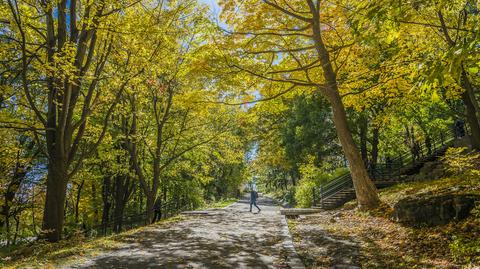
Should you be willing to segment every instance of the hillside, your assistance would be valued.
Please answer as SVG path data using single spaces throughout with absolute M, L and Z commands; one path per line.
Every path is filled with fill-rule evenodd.
M 379 210 L 368 213 L 361 212 L 355 209 L 355 202 L 350 202 L 340 209 L 328 211 L 314 215 L 304 216 L 290 222 L 291 230 L 294 236 L 295 244 L 299 254 L 308 268 L 329 268 L 333 265 L 351 265 L 363 268 L 474 268 L 480 264 L 480 212 L 477 208 L 473 215 L 463 220 L 455 220 L 445 225 L 430 227 L 421 226 L 415 227 L 400 224 L 394 221 L 392 208 L 398 201 L 407 197 L 412 198 L 449 193 L 456 194 L 480 194 L 480 186 L 477 181 L 464 178 L 450 177 L 431 181 L 406 183 L 385 189 L 380 192 L 380 197 L 384 205 Z

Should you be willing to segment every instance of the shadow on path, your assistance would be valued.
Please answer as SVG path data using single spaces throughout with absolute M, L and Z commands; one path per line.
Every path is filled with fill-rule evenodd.
M 244 199 L 224 209 L 210 210 L 212 214 L 200 216 L 190 217 L 183 221 L 173 224 L 169 227 L 162 227 L 158 225 L 152 225 L 134 234 L 125 236 L 118 240 L 125 245 L 118 250 L 101 254 L 82 264 L 74 265 L 69 268 L 287 268 L 285 261 L 285 254 L 282 248 L 281 225 L 281 217 L 273 200 L 264 198 L 259 199 L 258 203 L 262 210 L 260 214 L 253 214 L 248 212 L 249 208 L 248 199 Z

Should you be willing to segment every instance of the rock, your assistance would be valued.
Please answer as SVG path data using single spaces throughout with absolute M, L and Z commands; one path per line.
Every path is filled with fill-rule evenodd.
M 362 268 L 354 265 L 342 264 L 337 264 L 332 266 L 332 269 L 360 269 Z
M 340 212 L 338 212 L 332 215 L 333 218 L 338 218 L 342 217 L 343 214 Z
M 434 169 L 433 169 L 429 175 L 429 177 L 433 180 L 439 179 L 443 177 L 445 174 L 445 172 L 443 168 L 444 167 L 438 166 Z
M 471 142 L 469 136 L 466 136 L 460 139 L 456 139 L 454 142 L 453 148 L 454 147 L 464 147 L 471 148 L 472 143 Z
M 438 161 L 434 161 L 430 162 L 426 162 L 420 169 L 417 174 L 411 175 L 408 180 L 411 181 L 429 181 L 438 179 L 444 177 L 445 175 L 446 174 L 442 163 Z
M 435 169 L 438 164 L 437 162 L 426 162 L 422 167 L 419 172 L 419 174 L 427 175 L 428 174 Z
M 430 226 L 446 224 L 447 223 L 454 219 L 463 219 L 469 216 L 470 212 L 475 206 L 475 202 L 480 200 L 480 195 L 468 194 L 454 194 L 450 193 L 436 196 L 417 197 L 413 198 L 411 197 L 400 200 L 394 207 L 394 220 L 409 225 L 426 225 Z

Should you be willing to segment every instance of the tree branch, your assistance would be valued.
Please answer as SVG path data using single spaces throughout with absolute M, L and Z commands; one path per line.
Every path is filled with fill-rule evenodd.
M 268 0 L 263 0 L 263 2 L 271 6 L 289 16 L 309 23 L 313 20 L 310 18 L 308 18 L 294 13 L 280 6 L 279 5 Z

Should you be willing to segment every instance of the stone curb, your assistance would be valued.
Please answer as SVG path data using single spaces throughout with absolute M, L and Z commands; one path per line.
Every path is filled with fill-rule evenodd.
M 289 231 L 287 221 L 285 216 L 282 216 L 281 221 L 282 228 L 281 230 L 283 239 L 283 243 L 282 244 L 287 253 L 287 265 L 292 269 L 305 269 L 305 267 L 303 263 L 299 257 L 296 251 L 294 246 L 292 237 Z

